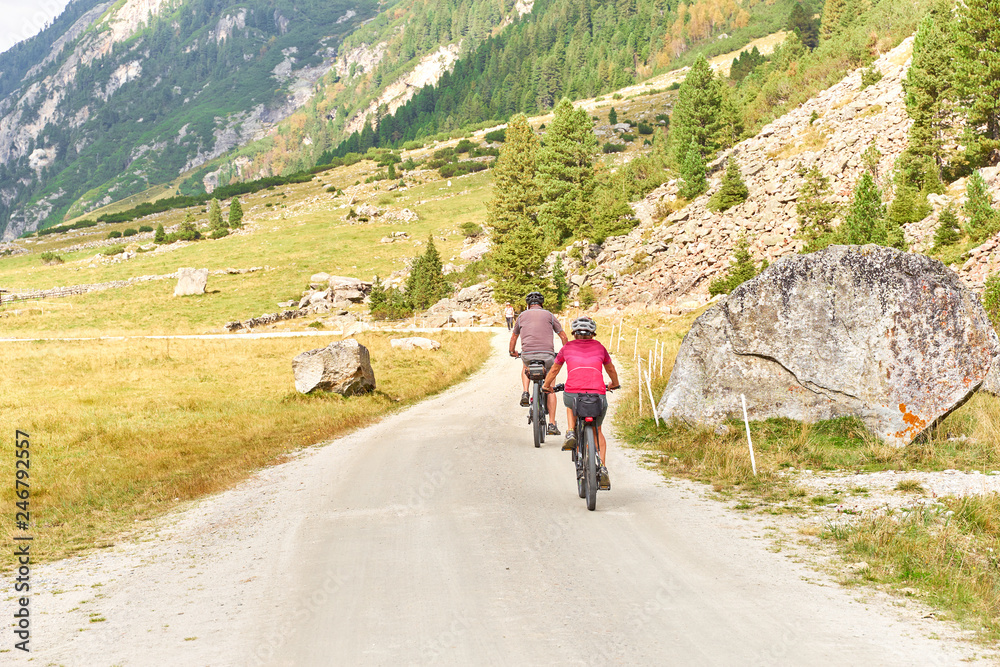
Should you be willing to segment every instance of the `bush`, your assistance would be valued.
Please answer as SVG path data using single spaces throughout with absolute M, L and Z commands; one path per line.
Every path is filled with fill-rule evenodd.
M 602 148 L 602 152 L 606 154 L 616 153 L 624 151 L 627 147 L 625 145 L 606 142 Z
M 623 141 L 630 142 L 634 141 L 636 138 L 636 136 L 632 134 L 628 133 L 623 133 L 619 136 Z
M 444 178 L 450 178 L 476 172 L 487 170 L 488 166 L 485 162 L 460 162 L 447 164 L 439 168 L 439 174 Z
M 404 150 L 416 150 L 424 147 L 424 143 L 416 140 L 412 140 L 403 143 L 402 148 Z
M 740 285 L 756 276 L 767 267 L 766 259 L 758 270 L 749 252 L 749 243 L 746 237 L 741 237 L 737 242 L 734 254 L 734 260 L 728 270 L 726 275 L 711 282 L 709 288 L 710 295 L 715 296 L 719 294 L 728 294 Z
M 661 113 L 656 115 L 655 119 L 658 123 L 665 124 L 669 124 L 670 118 L 668 114 Z
M 961 238 L 959 222 L 952 206 L 950 205 L 939 215 L 939 225 L 935 232 L 934 241 L 934 250 L 937 250 L 955 245 Z
M 111 246 L 103 250 L 101 254 L 105 256 L 112 256 L 123 253 L 125 250 L 125 245 L 114 245 L 116 246 Z
M 872 63 L 869 67 L 862 70 L 861 77 L 861 88 L 864 89 L 879 82 L 883 77 L 882 73 Z
M 485 134 L 485 140 L 492 143 L 501 143 L 505 142 L 505 136 L 506 128 L 502 128 L 497 130 L 492 131 Z
M 458 154 L 467 153 L 474 148 L 478 147 L 478 143 L 473 142 L 467 139 L 463 139 L 458 142 L 455 148 L 455 152 Z
M 154 228 L 152 226 L 148 225 L 143 225 L 138 228 L 138 232 L 143 233 L 149 232 L 153 232 Z
M 578 297 L 579 303 L 581 308 L 586 309 L 590 307 L 596 303 L 596 295 L 592 286 L 588 284 L 581 287 Z
M 123 238 L 124 237 L 129 237 L 134 236 L 138 234 L 138 230 L 137 230 L 133 228 L 126 228 L 122 233 Z
M 225 237 L 229 235 L 228 229 L 224 228 L 215 228 L 210 235 L 210 239 L 219 239 Z
M 653 132 L 653 127 L 645 122 L 640 121 L 637 126 L 638 132 L 641 135 L 651 135 Z
M 1000 324 L 1000 273 L 991 273 L 986 280 L 982 300 L 984 308 L 995 330 Z
M 115 230 L 110 232 L 109 232 L 106 238 L 109 239 L 121 238 L 123 234 L 119 231 Z
M 483 228 L 479 225 L 471 221 L 463 223 L 460 227 L 462 231 L 467 238 L 474 238 L 480 236 L 483 232 Z
M 46 264 L 61 264 L 65 261 L 59 256 L 52 252 L 43 252 L 40 256 L 41 260 Z

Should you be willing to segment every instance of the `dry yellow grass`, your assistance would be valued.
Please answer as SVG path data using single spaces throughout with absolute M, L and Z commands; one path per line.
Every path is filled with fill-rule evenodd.
M 81 549 L 109 544 L 137 521 L 159 515 L 182 502 L 227 488 L 295 450 L 323 441 L 373 421 L 387 412 L 441 390 L 473 372 L 489 354 L 489 334 L 442 333 L 440 351 L 392 351 L 386 334 L 365 334 L 357 337 L 370 350 L 379 390 L 373 394 L 345 399 L 337 395 L 303 396 L 295 391 L 290 359 L 297 353 L 326 345 L 326 339 L 196 340 L 128 340 L 16 343 L 4 346 L 4 372 L 0 377 L 0 458 L 12 463 L 15 428 L 31 434 L 31 498 L 32 526 L 41 559 L 55 559 Z M 13 464 L 0 496 L 6 508 L 14 508 Z M 10 521 L 4 521 L 0 537 L 8 540 L 14 531 Z

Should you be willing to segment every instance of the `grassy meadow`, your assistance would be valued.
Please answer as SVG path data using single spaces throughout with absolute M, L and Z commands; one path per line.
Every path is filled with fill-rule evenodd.
M 333 438 L 445 388 L 473 373 L 490 353 L 489 334 L 440 333 L 434 336 L 443 344 L 439 351 L 400 351 L 391 349 L 388 334 L 362 334 L 356 338 L 370 350 L 378 388 L 374 394 L 345 398 L 332 393 L 304 396 L 295 391 L 290 359 L 298 353 L 328 344 L 326 337 L 289 339 L 41 341 L 3 344 L 4 372 L 0 377 L 0 458 L 13 461 L 13 433 L 17 428 L 31 435 L 31 494 L 32 527 L 40 557 L 48 561 L 94 546 L 109 545 L 140 521 L 160 514 L 182 503 L 224 489 L 301 448 Z M 4 485 L 0 497 L 8 508 L 15 503 L 13 485 Z M 14 526 L 5 521 L 0 536 L 9 542 Z
M 76 336 L 218 332 L 227 321 L 240 320 L 279 310 L 277 303 L 300 297 L 311 275 L 319 271 L 369 280 L 376 274 L 384 276 L 404 267 L 404 261 L 422 253 L 431 234 L 445 263 L 460 252 L 464 235 L 458 230 L 464 222 L 483 223 L 490 186 L 488 171 L 444 181 L 434 180 L 401 190 L 376 193 L 376 205 L 415 210 L 420 218 L 417 222 L 351 224 L 346 219 L 350 198 L 327 193 L 328 186 L 348 187 L 363 173 L 342 168 L 319 174 L 313 182 L 268 190 L 241 198 L 249 233 L 171 246 L 166 251 L 143 253 L 126 262 L 90 265 L 99 248 L 66 252 L 62 249 L 83 242 L 104 239 L 110 231 L 161 223 L 166 227 L 182 222 L 188 210 L 172 211 L 136 221 L 41 237 L 29 246 L 32 253 L 0 259 L 0 288 L 13 291 L 124 280 L 137 276 L 170 274 L 182 267 L 218 269 L 269 266 L 269 271 L 210 277 L 205 296 L 179 299 L 173 297 L 174 279 L 138 283 L 128 287 L 39 302 L 13 302 L 0 305 L 0 337 Z M 406 231 L 410 238 L 387 245 L 379 242 L 392 231 Z M 46 266 L 39 255 L 53 251 L 65 262 Z M 208 219 L 196 206 L 196 221 Z M 128 244 L 134 237 L 117 241 Z
M 170 211 L 130 222 L 27 239 L 28 254 L 0 258 L 0 288 L 12 291 L 104 282 L 173 273 L 180 267 L 218 269 L 268 266 L 254 273 L 210 275 L 205 295 L 174 298 L 175 279 L 153 280 L 72 297 L 6 303 L 0 306 L 0 337 L 25 340 L 1 343 L 5 370 L 0 383 L 0 456 L 12 461 L 15 428 L 32 435 L 31 510 L 39 556 L 46 561 L 114 542 L 143 522 L 185 502 L 225 489 L 296 450 L 334 438 L 456 383 L 478 368 L 490 353 L 489 334 L 436 333 L 443 347 L 435 352 L 392 350 L 388 334 L 368 333 L 355 337 L 369 348 L 379 388 L 374 394 L 345 399 L 336 395 L 302 396 L 295 391 L 290 359 L 300 352 L 324 346 L 337 336 L 283 339 L 144 339 L 140 336 L 222 332 L 223 324 L 279 310 L 278 302 L 299 299 L 312 274 L 321 272 L 367 279 L 403 268 L 407 259 L 423 253 L 430 234 L 446 263 L 462 249 L 464 222 L 483 223 L 490 184 L 488 172 L 443 181 L 434 173 L 417 174 L 405 189 L 387 190 L 387 182 L 354 187 L 374 170 L 371 161 L 320 173 L 311 182 L 278 187 L 242 197 L 245 231 L 217 240 L 173 244 L 120 263 L 92 262 L 101 248 L 69 251 L 76 244 L 104 240 L 112 230 L 181 223 L 190 211 L 198 223 L 208 222 L 202 207 Z M 349 224 L 348 209 L 366 202 L 382 207 L 416 210 L 419 221 Z M 315 318 L 303 318 L 270 327 L 282 330 L 306 328 Z M 394 231 L 406 231 L 410 238 L 385 245 L 379 240 Z M 64 262 L 47 265 L 40 259 L 43 252 L 55 252 Z M 116 239 L 124 245 L 149 242 L 148 235 Z M 12 507 L 15 491 L 6 485 L 0 497 Z M 13 526 L 0 528 L 0 537 L 11 537 Z M 33 340 L 103 337 L 99 340 Z

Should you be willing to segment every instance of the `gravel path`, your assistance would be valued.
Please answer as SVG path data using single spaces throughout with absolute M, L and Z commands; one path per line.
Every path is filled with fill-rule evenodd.
M 461 385 L 344 438 L 312 448 L 234 488 L 155 523 L 142 537 L 103 551 L 35 568 L 32 601 L 34 663 L 92 667 L 116 665 L 394 665 L 403 664 L 954 665 L 977 655 L 971 646 L 930 637 L 943 634 L 944 624 L 917 621 L 873 592 L 851 591 L 773 548 L 763 523 L 706 498 L 701 486 L 664 480 L 611 440 L 609 462 L 614 490 L 599 494 L 597 512 L 587 512 L 577 496 L 569 457 L 552 441 L 535 450 L 518 398 L 517 364 L 505 356 L 506 334 L 500 334 L 484 370 Z M 26 655 L 0 653 L 3 664 L 27 664 Z

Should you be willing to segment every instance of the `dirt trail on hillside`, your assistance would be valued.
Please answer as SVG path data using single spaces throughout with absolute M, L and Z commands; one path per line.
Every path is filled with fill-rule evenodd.
M 973 647 L 927 637 L 943 625 L 920 626 L 870 591 L 848 590 L 770 548 L 759 521 L 731 512 L 689 483 L 666 483 L 611 440 L 609 460 L 613 490 L 599 494 L 597 512 L 587 512 L 577 495 L 569 454 L 560 451 L 561 437 L 535 450 L 519 398 L 518 364 L 506 356 L 506 334 L 494 338 L 495 353 L 480 373 L 461 385 L 344 438 L 308 450 L 286 464 L 267 469 L 239 487 L 203 501 L 163 521 L 143 539 L 35 569 L 32 603 L 34 663 L 94 667 L 116 665 L 395 665 L 399 664 L 954 665 L 977 653 Z

